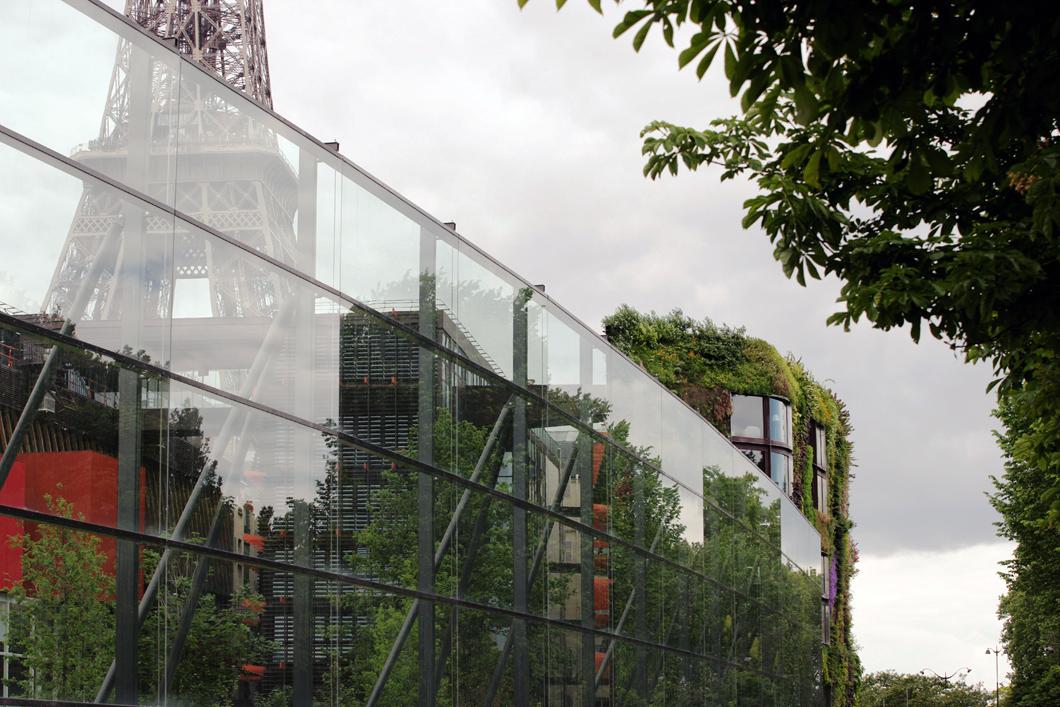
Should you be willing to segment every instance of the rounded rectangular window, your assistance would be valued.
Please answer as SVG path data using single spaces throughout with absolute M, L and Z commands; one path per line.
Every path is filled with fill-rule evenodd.
M 774 451 L 770 453 L 770 475 L 772 480 L 783 490 L 785 494 L 789 494 L 791 490 L 791 457 L 785 453 Z
M 763 406 L 762 397 L 752 396 L 732 395 L 733 412 L 731 419 L 731 436 L 758 439 L 764 439 L 763 416 Z
M 827 469 L 827 438 L 825 428 L 817 424 L 814 424 L 814 461 L 815 465 L 823 469 Z
M 789 446 L 791 442 L 791 418 L 790 407 L 782 401 L 774 398 L 769 398 L 769 411 L 770 441 L 777 442 Z

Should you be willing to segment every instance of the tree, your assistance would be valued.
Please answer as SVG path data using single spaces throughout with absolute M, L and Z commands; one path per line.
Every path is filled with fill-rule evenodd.
M 165 698 L 171 703 L 202 705 L 229 705 L 239 685 L 241 665 L 263 663 L 275 648 L 274 643 L 257 632 L 254 627 L 257 617 L 248 607 L 264 599 L 246 590 L 225 598 L 207 590 L 198 598 L 172 683 Z M 163 675 L 167 658 L 174 642 L 173 634 L 179 625 L 192 589 L 192 577 L 199 558 L 189 554 L 176 554 L 167 566 L 165 598 L 148 616 L 140 632 L 139 649 L 140 693 L 162 699 L 159 676 Z M 151 577 L 160 556 L 155 550 L 144 550 L 144 576 Z M 212 584 L 209 575 L 204 583 Z
M 999 606 L 999 614 L 1004 621 L 1003 638 L 1012 667 L 1010 703 L 1014 705 L 1051 705 L 1060 703 L 1060 610 L 1060 563 L 1056 562 L 1056 533 L 1046 519 L 1050 481 L 1037 468 L 1020 456 L 1019 442 L 1026 437 L 1026 428 L 1035 422 L 1010 401 L 1003 401 L 997 413 L 1007 430 L 998 436 L 1006 467 L 1003 479 L 995 481 L 999 491 L 990 499 L 1002 518 L 999 528 L 1000 534 L 1016 542 L 1013 558 L 1006 562 L 1005 579 L 1009 590 Z
M 980 684 L 968 685 L 959 681 L 943 680 L 936 677 L 916 674 L 901 674 L 891 671 L 869 673 L 863 678 L 858 703 L 864 707 L 884 707 L 891 704 L 897 707 L 970 707 L 988 707 L 994 703 L 994 695 Z
M 49 524 L 38 524 L 35 531 L 11 537 L 11 546 L 21 548 L 23 577 L 12 589 L 10 641 L 25 670 L 25 677 L 14 681 L 29 696 L 62 700 L 94 700 L 115 653 L 114 578 L 108 573 L 106 556 L 99 536 Z M 245 593 L 234 597 L 234 606 L 224 605 L 215 594 L 208 592 L 199 598 L 168 699 L 199 705 L 229 704 L 238 684 L 241 664 L 262 660 L 272 650 L 272 642 L 256 634 L 247 624 L 251 613 L 240 607 L 241 600 L 258 598 Z M 140 695 L 162 700 L 159 681 L 190 589 L 195 558 L 182 554 L 170 564 L 166 574 L 165 598 L 148 616 L 139 638 Z M 71 503 L 62 497 L 44 496 L 49 512 L 64 519 L 78 517 Z M 159 559 L 157 551 L 144 550 L 144 575 L 150 576 Z

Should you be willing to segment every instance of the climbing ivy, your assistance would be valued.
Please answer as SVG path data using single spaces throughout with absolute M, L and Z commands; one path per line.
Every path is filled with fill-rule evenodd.
M 688 403 L 719 430 L 729 435 L 733 394 L 783 396 L 792 406 L 794 483 L 791 498 L 821 533 L 822 549 L 830 558 L 832 622 L 830 643 L 822 649 L 824 681 L 831 689 L 831 704 L 835 707 L 852 706 L 862 672 L 851 633 L 850 582 L 858 555 L 850 533 L 852 526 L 848 512 L 848 493 L 851 464 L 850 421 L 845 405 L 832 391 L 819 383 L 797 358 L 783 356 L 767 341 L 749 336 L 744 329 L 715 324 L 709 320 L 695 321 L 676 309 L 667 315 L 645 314 L 623 304 L 603 321 L 607 339 Z M 824 508 L 818 511 L 812 505 L 813 464 L 809 442 L 814 420 L 826 429 L 829 496 Z

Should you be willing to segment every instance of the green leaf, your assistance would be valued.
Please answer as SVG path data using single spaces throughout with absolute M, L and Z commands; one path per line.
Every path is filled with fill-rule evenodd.
M 798 164 L 801 164 L 812 148 L 809 143 L 804 143 L 792 149 L 788 150 L 782 159 L 780 165 L 781 169 L 788 169 Z
M 941 176 L 948 176 L 952 175 L 954 170 L 952 161 L 946 153 L 940 149 L 927 149 L 924 154 L 928 164 L 935 173 Z
M 649 10 L 636 10 L 627 12 L 620 23 L 615 27 L 612 34 L 613 38 L 617 38 L 630 29 L 645 17 L 651 14 Z
M 709 44 L 709 36 L 704 33 L 700 33 L 693 37 L 689 47 L 679 53 L 678 62 L 679 68 L 683 68 L 695 58 Z
M 603 14 L 601 4 L 601 0 L 588 0 L 588 4 L 598 13 L 602 15 Z
M 816 116 L 817 108 L 817 99 L 805 84 L 796 87 L 794 93 L 796 108 L 796 119 L 801 125 L 806 125 Z
M 919 155 L 912 159 L 904 182 L 911 193 L 919 195 L 926 193 L 932 187 L 932 181 L 931 176 Z
M 696 69 L 696 74 L 698 78 L 702 79 L 712 62 L 721 45 L 721 40 L 718 40 L 707 52 L 700 61 Z
M 834 172 L 838 172 L 841 165 L 841 156 L 837 148 L 833 145 L 827 148 L 825 154 L 829 171 Z
M 633 48 L 638 52 L 643 44 L 651 28 L 652 24 L 649 22 L 645 22 L 634 38 L 633 43 Z
M 735 74 L 737 61 L 733 48 L 733 45 L 731 41 L 726 41 L 725 45 L 724 66 L 725 77 L 732 80 Z
M 822 156 L 822 152 L 818 149 L 810 158 L 803 171 L 803 178 L 805 182 L 816 189 L 820 189 L 820 165 Z
M 746 113 L 762 93 L 769 83 L 770 79 L 770 74 L 764 71 L 757 74 L 752 80 L 748 88 L 745 90 L 741 100 L 741 110 Z

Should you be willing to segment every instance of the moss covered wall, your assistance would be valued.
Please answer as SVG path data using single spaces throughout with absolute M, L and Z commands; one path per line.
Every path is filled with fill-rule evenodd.
M 732 405 L 731 394 L 786 396 L 791 402 L 793 429 L 793 500 L 820 531 L 823 549 L 831 558 L 835 598 L 832 608 L 831 643 L 823 648 L 824 681 L 830 688 L 832 706 L 845 707 L 853 705 L 861 671 L 851 632 L 849 580 L 855 570 L 856 548 L 852 541 L 848 504 L 848 494 L 852 453 L 849 418 L 845 405 L 833 392 L 816 381 L 798 359 L 783 357 L 769 342 L 749 336 L 742 330 L 691 320 L 678 310 L 667 315 L 643 314 L 625 305 L 603 320 L 609 341 L 685 400 L 716 427 L 728 435 Z M 813 420 L 827 429 L 829 498 L 825 509 L 819 512 L 812 505 L 813 468 L 808 445 Z

